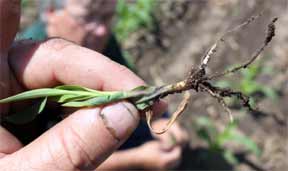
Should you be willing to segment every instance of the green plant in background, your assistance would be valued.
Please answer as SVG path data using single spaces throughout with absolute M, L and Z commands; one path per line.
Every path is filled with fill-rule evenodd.
M 128 38 L 130 34 L 144 28 L 147 29 L 152 29 L 153 27 L 153 18 L 152 16 L 154 8 L 157 2 L 154 0 L 136 0 L 132 1 L 126 0 L 118 0 L 116 12 L 116 23 L 113 29 L 114 32 L 117 38 L 120 42 L 120 43 L 124 43 Z M 136 69 L 133 58 L 131 56 L 128 51 L 123 50 L 123 55 L 125 59 L 128 64 L 129 68 L 135 71 Z
M 244 93 L 248 95 L 252 95 L 258 92 L 263 93 L 265 96 L 274 100 L 276 100 L 278 97 L 276 90 L 266 85 L 258 83 L 256 80 L 257 76 L 267 73 L 267 74 L 271 74 L 272 70 L 272 68 L 264 67 L 260 64 L 262 63 L 254 63 L 256 64 L 249 66 L 251 67 L 246 70 L 241 71 L 242 79 L 239 86 L 240 86 L 240 90 Z
M 23 0 L 21 2 L 22 9 L 23 7 L 24 9 L 28 7 L 30 4 L 30 2 L 28 2 L 32 0 Z
M 195 129 L 197 131 L 197 135 L 208 144 L 209 150 L 212 152 L 218 152 L 231 164 L 235 165 L 239 163 L 239 162 L 231 150 L 225 147 L 225 145 L 232 142 L 236 142 L 244 147 L 250 152 L 254 154 L 259 157 L 261 155 L 261 151 L 257 145 L 253 140 L 246 136 L 241 134 L 237 131 L 238 123 L 237 121 L 228 124 L 223 131 L 220 132 L 216 127 L 213 121 L 212 121 L 207 117 L 199 117 L 196 119 L 195 126 L 196 124 Z
M 259 62 L 252 65 L 248 68 L 244 70 L 241 71 L 241 75 L 240 82 L 236 83 L 231 81 L 223 81 L 223 80 L 216 83 L 218 86 L 223 87 L 234 87 L 234 88 L 239 90 L 245 94 L 251 97 L 256 94 L 259 93 L 264 95 L 264 96 L 273 100 L 277 100 L 278 98 L 277 90 L 264 84 L 261 84 L 256 80 L 259 75 L 264 74 L 272 74 L 273 72 L 273 68 L 265 66 L 264 68 L 262 64 L 263 63 Z M 251 98 L 251 103 L 253 107 L 255 104 L 255 98 Z
M 117 9 L 117 21 L 114 30 L 118 39 L 122 42 L 122 41 L 126 40 L 131 33 L 136 31 L 141 28 L 147 28 L 151 29 L 153 26 L 153 20 L 152 13 L 155 6 L 156 2 L 155 0 L 140 0 L 132 1 L 122 0 L 118 0 Z
M 37 8 L 37 1 L 35 0 L 21 0 L 21 5 L 22 11 L 26 11 L 29 10 L 27 11 L 31 10 L 34 11 L 35 9 L 36 6 Z

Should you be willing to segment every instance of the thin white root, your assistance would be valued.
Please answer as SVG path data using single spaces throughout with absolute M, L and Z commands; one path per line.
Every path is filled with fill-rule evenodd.
M 263 12 L 258 13 L 260 14 L 251 17 L 247 20 L 241 24 L 236 26 L 229 30 L 225 32 L 224 33 L 212 46 L 207 53 L 202 59 L 200 66 L 201 70 L 202 69 L 206 68 L 211 58 L 216 52 L 217 47 L 220 42 L 224 42 L 224 38 L 230 34 L 239 30 L 245 27 L 257 19 L 261 16 L 262 16 Z
M 206 55 L 203 59 L 201 63 L 200 68 L 202 69 L 206 68 L 213 54 L 216 53 L 216 47 L 217 49 L 218 40 L 210 49 Z

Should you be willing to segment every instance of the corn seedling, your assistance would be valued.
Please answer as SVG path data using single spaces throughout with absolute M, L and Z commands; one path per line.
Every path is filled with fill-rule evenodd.
M 258 63 L 257 63 L 253 65 L 246 70 L 241 72 L 241 74 L 243 78 L 240 83 L 239 87 L 242 92 L 250 96 L 255 94 L 258 92 L 262 93 L 264 96 L 269 98 L 273 100 L 277 100 L 278 95 L 276 90 L 266 85 L 258 83 L 256 80 L 257 76 L 265 72 L 264 68 Z
M 185 79 L 176 83 L 157 87 L 155 86 L 141 86 L 129 91 L 98 91 L 83 87 L 70 85 L 65 85 L 52 88 L 47 88 L 31 90 L 23 93 L 0 100 L 0 103 L 7 103 L 30 99 L 42 99 L 38 112 L 39 113 L 43 110 L 48 100 L 56 101 L 66 107 L 90 107 L 108 104 L 114 102 L 122 100 L 127 100 L 134 104 L 138 110 L 146 112 L 146 118 L 148 125 L 153 132 L 160 134 L 165 132 L 185 109 L 189 100 L 190 95 L 188 90 L 194 90 L 197 92 L 206 92 L 221 103 L 228 113 L 232 122 L 233 118 L 231 113 L 224 100 L 225 97 L 237 97 L 242 103 L 243 107 L 247 107 L 249 110 L 253 110 L 249 103 L 249 98 L 241 92 L 238 92 L 228 88 L 224 89 L 211 84 L 210 81 L 246 68 L 252 63 L 254 62 L 259 55 L 270 42 L 275 34 L 275 26 L 274 24 L 278 18 L 274 18 L 268 26 L 268 30 L 265 38 L 261 46 L 248 61 L 241 65 L 226 71 L 212 75 L 206 74 L 206 69 L 211 58 L 216 51 L 218 44 L 223 41 L 226 35 L 239 29 L 247 25 L 261 15 L 257 15 L 250 18 L 242 24 L 228 31 L 218 40 L 216 42 L 202 59 L 202 60 L 198 67 L 193 67 Z M 185 92 L 186 92 L 183 100 L 176 111 L 172 116 L 166 127 L 160 130 L 156 130 L 152 129 L 150 124 L 153 114 L 151 108 L 152 105 L 160 99 L 172 94 Z
M 257 77 L 262 74 L 271 74 L 271 73 L 273 69 L 268 67 L 264 67 L 260 64 L 262 63 L 257 62 L 249 67 L 248 69 L 242 71 L 241 74 L 240 81 L 235 83 L 231 81 L 220 81 L 216 83 L 217 86 L 224 87 L 234 87 L 234 88 L 239 90 L 244 94 L 251 97 L 250 100 L 251 105 L 254 106 L 257 99 L 257 96 L 254 98 L 257 93 L 263 94 L 263 96 L 270 99 L 274 101 L 277 101 L 278 97 L 277 90 L 264 84 L 260 84 L 257 80 Z M 237 103 L 234 101 L 230 101 L 234 104 Z
M 238 123 L 238 122 L 229 123 L 224 129 L 225 130 L 221 131 L 217 130 L 215 123 L 208 118 L 206 117 L 201 117 L 197 118 L 194 125 L 197 132 L 197 135 L 208 144 L 208 147 L 211 152 L 216 152 L 221 154 L 225 159 L 225 160 L 234 165 L 239 163 L 238 159 L 236 157 L 232 151 L 226 147 L 224 146 L 227 144 L 233 142 L 243 146 L 246 150 L 252 153 L 258 157 L 261 155 L 261 151 L 255 142 L 251 139 L 245 135 L 241 134 L 237 131 Z
M 153 20 L 152 13 L 157 2 L 153 0 L 138 0 L 133 2 L 131 1 L 123 0 L 119 0 L 117 6 L 117 21 L 114 30 L 118 39 L 121 41 L 125 41 L 131 33 L 132 33 L 140 29 L 140 28 L 144 28 L 151 29 L 153 25 Z

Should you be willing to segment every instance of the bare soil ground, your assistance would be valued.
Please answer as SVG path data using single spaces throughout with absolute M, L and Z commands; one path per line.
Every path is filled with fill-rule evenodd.
M 202 56 L 215 41 L 225 30 L 241 23 L 251 16 L 263 11 L 263 16 L 258 20 L 239 32 L 227 38 L 225 45 L 218 50 L 217 54 L 213 57 L 209 67 L 211 73 L 224 70 L 226 67 L 243 62 L 251 56 L 251 53 L 259 47 L 264 38 L 266 26 L 273 17 L 279 17 L 275 39 L 261 56 L 262 66 L 273 68 L 273 74 L 261 74 L 257 77 L 257 81 L 278 91 L 279 97 L 277 101 L 272 100 L 268 98 L 261 98 L 258 105 L 262 113 L 256 114 L 245 112 L 235 109 L 233 111 L 235 117 L 243 116 L 240 121 L 240 131 L 245 134 L 250 136 L 259 146 L 263 152 L 262 156 L 259 159 L 252 155 L 245 156 L 240 165 L 236 166 L 235 170 L 286 170 L 288 154 L 287 129 L 288 109 L 287 105 L 288 101 L 288 33 L 287 29 L 288 25 L 288 2 L 285 0 L 249 0 L 244 1 L 240 0 L 202 0 L 180 1 L 174 0 L 168 2 L 160 1 L 160 6 L 155 15 L 157 26 L 155 30 L 151 32 L 141 30 L 132 36 L 131 38 L 124 46 L 135 58 L 136 64 L 140 75 L 150 83 L 158 85 L 163 84 L 172 83 L 182 79 L 186 76 L 192 65 L 198 65 Z M 219 128 L 223 128 L 227 122 L 228 118 L 220 106 L 215 100 L 204 94 L 194 93 L 188 109 L 183 115 L 181 121 L 191 134 L 191 143 L 181 168 L 186 169 L 197 169 L 230 170 L 234 168 L 226 163 L 219 164 L 221 158 L 213 155 L 210 160 L 200 161 L 199 156 L 205 154 L 205 144 L 197 137 L 193 128 L 193 120 L 200 115 L 210 116 Z M 173 111 L 179 102 L 179 97 L 168 98 L 170 105 L 170 109 Z M 238 73 L 236 75 L 224 78 L 236 82 L 241 78 Z

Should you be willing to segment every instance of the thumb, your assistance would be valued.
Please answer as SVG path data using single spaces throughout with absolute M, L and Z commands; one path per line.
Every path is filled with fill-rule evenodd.
M 24 170 L 31 168 L 36 168 L 39 170 L 74 170 L 83 169 L 91 170 L 97 167 L 101 163 L 115 150 L 122 144 L 135 129 L 139 121 L 139 115 L 135 107 L 131 104 L 127 102 L 120 102 L 101 108 L 90 108 L 77 111 L 58 124 L 29 145 L 19 151 L 14 155 L 16 158 L 15 162 L 23 162 L 23 157 L 30 162 L 26 162 L 28 166 L 24 166 Z

